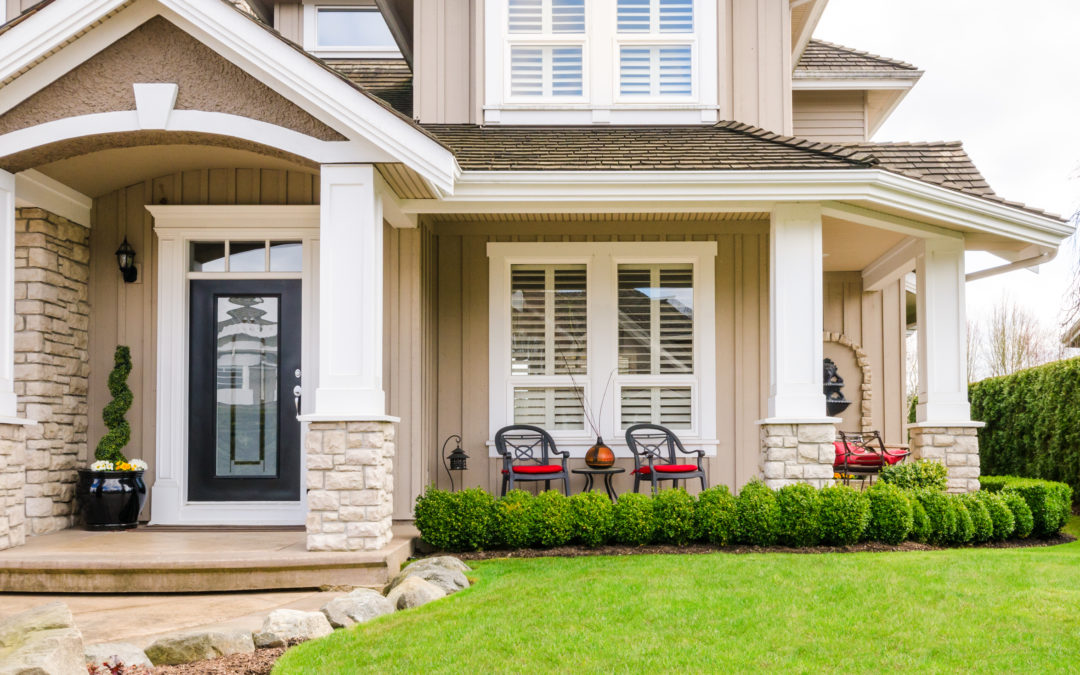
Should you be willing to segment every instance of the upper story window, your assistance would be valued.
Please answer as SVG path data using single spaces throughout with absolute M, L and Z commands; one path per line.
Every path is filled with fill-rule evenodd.
M 401 58 L 401 52 L 383 16 L 372 0 L 330 0 L 326 2 L 307 0 L 304 9 L 304 48 L 323 57 L 334 58 Z
M 547 123 L 620 122 L 619 114 L 629 122 L 651 121 L 638 113 L 627 116 L 625 110 L 677 111 L 678 119 L 657 119 L 661 121 L 709 122 L 716 120 L 716 6 L 707 0 L 494 0 L 486 4 L 488 59 L 485 70 L 485 121 L 492 123 Z

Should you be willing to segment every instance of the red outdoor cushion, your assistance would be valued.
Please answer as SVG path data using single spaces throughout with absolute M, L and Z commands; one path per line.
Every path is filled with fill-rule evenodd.
M 684 472 L 697 471 L 698 467 L 696 465 L 684 464 L 670 465 L 664 464 L 662 465 L 655 465 L 656 471 L 660 473 L 679 473 Z M 644 474 L 649 474 L 650 470 L 648 466 L 644 466 L 634 471 L 637 473 Z
M 558 473 L 563 470 L 561 465 L 522 465 L 520 466 L 514 466 L 512 470 L 516 473 L 531 474 L 541 474 Z
M 852 454 L 846 455 L 844 442 L 837 440 L 834 444 L 835 452 L 834 469 L 842 469 L 845 463 L 845 455 L 846 457 L 848 466 L 865 467 L 879 467 L 883 466 L 883 461 L 882 457 L 875 453 L 859 448 L 852 446 Z

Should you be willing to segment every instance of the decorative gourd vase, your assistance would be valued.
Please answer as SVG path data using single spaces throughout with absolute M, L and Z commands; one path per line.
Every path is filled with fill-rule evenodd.
M 598 437 L 596 443 L 588 449 L 585 455 L 585 464 L 591 468 L 598 469 L 609 468 L 614 464 L 615 458 L 613 451 L 606 445 L 601 437 Z

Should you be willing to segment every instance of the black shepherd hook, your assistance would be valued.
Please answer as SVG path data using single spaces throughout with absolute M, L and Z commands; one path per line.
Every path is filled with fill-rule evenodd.
M 446 446 L 452 440 L 456 440 L 459 447 L 463 438 L 457 434 L 452 434 L 445 439 L 442 445 L 441 453 L 444 467 L 448 474 L 451 484 L 451 492 L 455 491 L 455 487 L 452 473 L 449 464 L 447 463 Z

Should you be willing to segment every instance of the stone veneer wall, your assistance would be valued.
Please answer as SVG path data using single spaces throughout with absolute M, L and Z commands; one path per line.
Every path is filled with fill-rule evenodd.
M 829 423 L 804 423 L 800 424 L 762 424 L 760 428 L 762 455 L 762 471 L 766 485 L 775 490 L 791 483 L 804 482 L 818 488 L 831 484 L 833 478 L 834 444 L 836 433 L 835 425 Z
M 389 543 L 392 537 L 394 424 L 389 422 L 312 422 L 306 437 L 307 464 L 308 512 L 306 525 L 308 550 L 329 551 L 377 550 Z
M 949 427 L 910 426 L 910 448 L 914 459 L 924 459 L 942 462 L 948 468 L 948 477 L 947 488 L 949 492 L 958 493 L 974 492 L 979 490 L 980 462 L 977 432 L 977 426 Z
M 25 427 L 21 425 L 7 424 L 0 424 L 0 550 L 24 544 L 26 535 L 24 483 L 25 479 Z
M 25 489 L 27 528 L 31 536 L 71 527 L 74 520 L 74 489 L 76 463 L 87 442 L 88 328 L 89 229 L 37 208 L 19 208 L 16 215 L 15 252 L 15 387 L 20 414 L 39 423 L 26 427 Z

